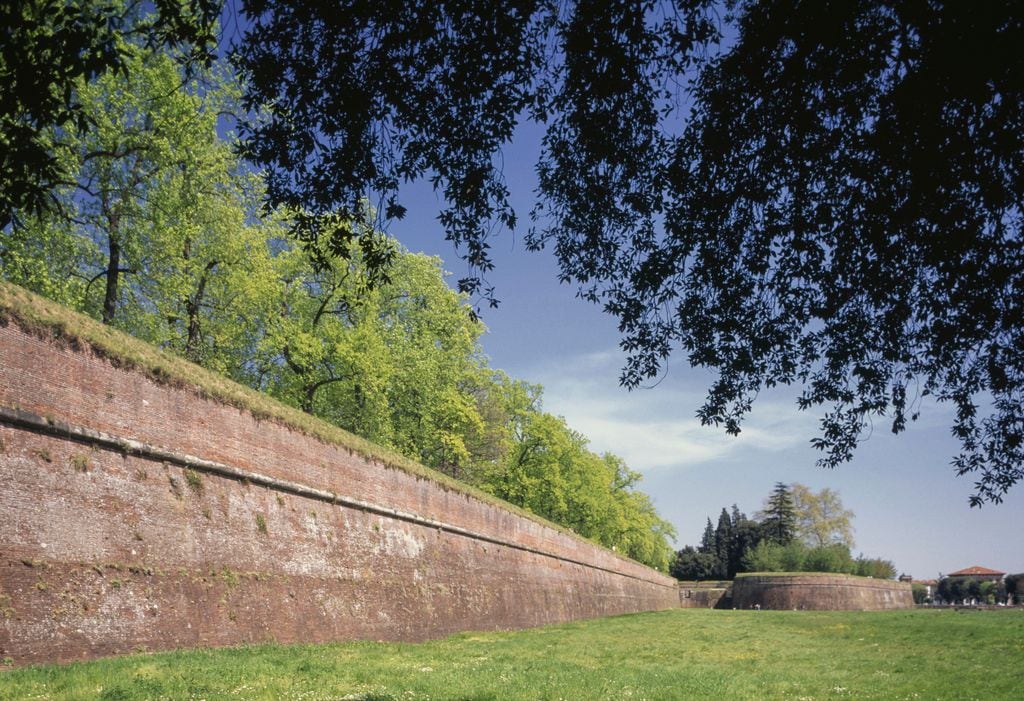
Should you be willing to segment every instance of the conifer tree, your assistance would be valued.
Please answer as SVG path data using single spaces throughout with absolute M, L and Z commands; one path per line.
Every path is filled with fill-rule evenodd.
M 782 545 L 786 545 L 794 539 L 796 534 L 796 514 L 790 487 L 782 482 L 777 482 L 763 509 L 758 515 L 761 522 L 764 539 Z

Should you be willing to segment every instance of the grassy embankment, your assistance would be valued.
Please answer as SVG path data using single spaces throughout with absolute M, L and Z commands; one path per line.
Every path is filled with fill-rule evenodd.
M 198 700 L 233 699 L 357 700 L 678 699 L 783 699 L 990 700 L 1019 698 L 1024 685 L 1024 611 L 918 611 L 865 613 L 677 610 L 562 625 L 515 633 L 469 633 L 426 644 L 353 643 L 316 646 L 267 646 L 135 656 L 60 667 L 29 668 L 0 674 L 0 699 Z

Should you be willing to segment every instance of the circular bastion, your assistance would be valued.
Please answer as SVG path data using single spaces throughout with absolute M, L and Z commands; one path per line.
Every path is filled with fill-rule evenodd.
M 737 575 L 731 589 L 732 607 L 740 609 L 801 610 L 884 610 L 909 609 L 914 607 L 910 583 L 848 575 L 804 573 L 794 574 L 772 574 L 755 573 Z

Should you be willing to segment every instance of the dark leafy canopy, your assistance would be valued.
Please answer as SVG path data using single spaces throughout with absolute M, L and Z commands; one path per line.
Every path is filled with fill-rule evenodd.
M 554 246 L 565 279 L 618 317 L 629 360 L 621 380 L 631 387 L 658 373 L 669 354 L 681 349 L 692 364 L 719 372 L 698 417 L 736 434 L 758 391 L 779 384 L 800 384 L 800 407 L 826 407 L 817 446 L 827 467 L 846 461 L 872 420 L 884 418 L 899 433 L 929 394 L 956 407 L 953 431 L 963 444 L 955 468 L 977 476 L 973 502 L 997 501 L 1024 475 L 1024 279 L 1021 223 L 1024 192 L 1024 15 L 1015 0 L 976 3 L 906 0 L 885 3 L 819 0 L 729 1 L 722 6 L 703 1 L 582 3 L 522 0 L 312 3 L 251 0 L 252 29 L 236 56 L 251 80 L 250 104 L 275 103 L 271 117 L 248 125 L 248 156 L 269 169 L 271 201 L 307 209 L 303 236 L 316 237 L 318 216 L 331 211 L 356 214 L 369 193 L 388 219 L 404 213 L 394 194 L 403 180 L 429 176 L 447 201 L 440 221 L 480 275 L 489 270 L 488 237 L 494 226 L 516 223 L 497 158 L 520 117 L 546 123 L 531 246 Z M 477 276 L 461 280 L 463 290 L 488 293 Z
M 485 0 L 397 2 L 363 0 L 335 3 L 246 0 L 245 9 L 253 24 L 235 56 L 249 81 L 248 107 L 276 106 L 268 117 L 243 125 L 247 157 L 266 167 L 270 202 L 303 212 L 297 230 L 300 239 L 311 240 L 323 234 L 322 218 L 333 211 L 349 217 L 362 215 L 368 195 L 385 218 L 401 218 L 405 211 L 394 196 L 401 182 L 429 176 L 448 204 L 440 216 L 449 236 L 476 270 L 490 269 L 487 238 L 493 221 L 512 228 L 516 221 L 494 155 L 513 133 L 516 115 L 534 102 L 533 83 L 541 65 L 546 22 L 554 8 L 539 12 L 542 3 L 520 0 Z M 364 241 L 369 260 L 387 262 L 387 254 Z M 460 280 L 462 291 L 479 292 L 479 279 Z M 348 229 L 332 243 L 335 250 L 344 251 Z
M 738 431 L 739 419 L 762 386 L 799 381 L 804 385 L 800 406 L 829 405 L 817 444 L 828 467 L 847 459 L 873 416 L 890 416 L 894 433 L 902 430 L 922 395 L 933 394 L 957 407 L 954 429 L 964 449 L 954 462 L 961 473 L 978 472 L 974 501 L 997 500 L 1024 474 L 1024 253 L 1020 226 L 1024 191 L 1024 57 L 1019 50 L 1024 24 L 1016 3 L 896 3 L 881 9 L 873 3 L 783 2 L 742 6 L 737 47 L 707 67 L 697 88 L 693 121 L 675 145 L 666 210 L 666 237 L 651 252 L 632 256 L 624 284 L 609 285 L 606 301 L 620 313 L 628 340 L 640 340 L 626 379 L 635 382 L 662 351 L 642 341 L 649 336 L 679 342 L 695 363 L 719 368 L 720 374 L 700 417 Z M 652 314 L 665 299 L 673 314 Z
M 0 0 L 0 229 L 6 229 L 20 214 L 37 214 L 53 204 L 53 190 L 68 180 L 58 164 L 50 142 L 53 128 L 73 129 L 82 132 L 90 128 L 74 91 L 80 78 L 91 79 L 109 71 L 125 71 L 126 59 L 122 38 L 176 48 L 187 62 L 198 60 L 208 64 L 215 41 L 214 24 L 222 4 L 217 0 L 157 0 L 151 4 L 157 11 L 139 21 L 140 2 L 111 0 L 86 0 L 78 3 L 61 0 Z

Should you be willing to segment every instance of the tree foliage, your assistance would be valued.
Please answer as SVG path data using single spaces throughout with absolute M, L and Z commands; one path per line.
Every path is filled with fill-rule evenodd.
M 672 576 L 680 580 L 689 581 L 693 580 L 700 581 L 717 579 L 720 575 L 719 561 L 713 553 L 703 552 L 692 546 L 688 545 L 676 553 L 669 571 Z
M 750 519 L 734 505 L 730 511 L 723 507 L 718 520 L 717 526 L 713 526 L 709 517 L 700 545 L 696 548 L 688 546 L 677 552 L 669 572 L 677 578 L 683 580 L 731 579 L 738 573 L 744 571 L 744 558 L 763 538 L 762 524 Z
M 797 515 L 790 486 L 779 482 L 774 485 L 771 495 L 767 499 L 762 510 L 757 515 L 761 524 L 763 538 L 782 546 L 786 546 L 795 539 L 797 532 Z
M 983 605 L 992 605 L 998 603 L 1006 603 L 1016 593 L 1019 599 L 1019 592 L 1016 588 L 1018 582 L 1007 579 L 998 582 L 973 578 L 951 577 L 943 577 L 939 582 L 936 593 L 941 602 L 946 604 Z
M 1015 597 L 1015 602 L 1018 604 L 1024 603 L 1024 573 L 1008 574 L 1004 579 L 1004 584 L 1008 597 Z M 1013 603 L 1011 600 L 1009 603 Z
M 854 569 L 853 574 L 881 579 L 895 579 L 897 575 L 896 567 L 892 561 L 880 558 L 867 558 L 861 555 L 854 562 Z
M 128 43 L 174 48 L 184 64 L 210 65 L 215 38 L 214 27 L 221 5 L 217 0 L 162 0 L 154 3 L 153 13 L 140 13 L 137 3 L 118 0 L 87 0 L 83 2 L 65 2 L 61 0 L 2 0 L 0 8 L 0 98 L 0 230 L 6 229 L 20 213 L 38 214 L 52 206 L 52 193 L 66 181 L 67 172 L 51 147 L 55 132 L 81 136 L 94 128 L 78 94 L 79 81 L 110 74 L 124 74 L 131 71 Z
M 69 182 L 53 194 L 57 207 L 38 212 L 18 211 L 19 224 L 0 233 L 0 275 L 14 281 L 360 435 L 492 493 L 644 563 L 667 571 L 673 530 L 636 487 L 641 477 L 616 456 L 589 451 L 587 439 L 541 409 L 541 389 L 489 368 L 478 341 L 484 329 L 462 295 L 449 288 L 439 259 L 410 253 L 366 222 L 372 217 L 333 218 L 333 226 L 354 231 L 344 251 L 319 250 L 313 258 L 286 235 L 289 225 L 303 214 L 283 209 L 260 213 L 263 180 L 240 164 L 231 135 L 218 136 L 218 115 L 237 105 L 238 84 L 223 66 L 194 70 L 191 77 L 167 54 L 133 44 L 124 47 L 126 74 L 110 73 L 76 83 L 77 103 L 93 128 L 80 134 L 47 132 L 48 144 Z M 388 279 L 374 279 L 374 260 L 358 242 L 370 238 L 392 261 Z
M 928 594 L 928 590 L 926 586 L 918 583 L 912 583 L 912 595 L 915 605 L 922 605 L 931 603 L 931 599 Z
M 626 555 L 662 570 L 667 570 L 673 553 L 666 542 L 675 535 L 673 527 L 658 516 L 649 497 L 633 489 L 640 479 L 639 473 L 630 470 L 620 458 L 610 454 L 598 455 L 588 449 L 586 438 L 568 427 L 562 418 L 538 411 L 522 412 L 513 429 L 515 433 L 510 456 L 484 472 L 480 486 L 493 494 L 551 520 L 565 525 Z
M 929 395 L 956 408 L 953 431 L 963 446 L 955 467 L 977 477 L 972 503 L 997 502 L 1024 475 L 1022 206 L 1024 158 L 1024 19 L 1012 0 L 983 3 L 744 1 L 713 2 L 575 3 L 521 0 L 411 3 L 401 12 L 364 0 L 335 3 L 248 1 L 253 29 L 237 47 L 236 58 L 250 80 L 250 104 L 275 103 L 273 117 L 247 125 L 246 153 L 269 172 L 270 201 L 311 210 L 297 231 L 308 240 L 317 236 L 317 213 L 357 211 L 363 196 L 372 191 L 387 219 L 403 216 L 396 192 L 404 180 L 428 177 L 446 202 L 439 219 L 478 274 L 461 280 L 462 290 L 478 291 L 489 267 L 488 239 L 497 224 L 510 228 L 517 222 L 498 160 L 521 118 L 545 126 L 531 247 L 553 246 L 565 279 L 618 318 L 629 359 L 621 380 L 631 387 L 657 374 L 672 352 L 718 373 L 698 417 L 736 434 L 760 389 L 780 384 L 801 386 L 800 408 L 821 408 L 820 464 L 831 467 L 849 459 L 862 434 L 878 419 L 901 433 Z
M 844 508 L 839 493 L 829 488 L 824 488 L 817 493 L 804 485 L 795 483 L 790 486 L 796 522 L 796 536 L 810 547 L 822 547 L 832 544 L 841 544 L 849 548 L 853 546 L 853 533 L 852 520 L 855 514 L 850 510 Z
M 843 509 L 839 495 L 828 488 L 816 494 L 804 485 L 776 483 L 763 508 L 750 520 L 734 504 L 730 512 L 723 507 L 716 527 L 708 518 L 699 547 L 687 546 L 677 552 L 670 571 L 678 580 L 729 579 L 742 572 L 831 572 L 894 580 L 898 572 L 890 560 L 852 556 L 852 512 Z

